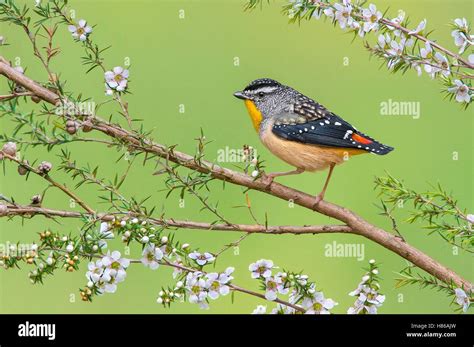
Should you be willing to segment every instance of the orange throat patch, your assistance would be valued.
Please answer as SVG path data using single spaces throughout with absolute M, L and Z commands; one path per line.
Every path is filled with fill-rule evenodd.
M 257 108 L 254 102 L 250 100 L 245 100 L 245 105 L 247 109 L 251 119 L 254 127 L 257 132 L 259 132 L 261 122 L 263 118 L 263 117 L 261 113 Z

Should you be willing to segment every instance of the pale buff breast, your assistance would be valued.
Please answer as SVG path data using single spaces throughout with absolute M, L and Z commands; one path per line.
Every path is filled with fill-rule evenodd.
M 295 167 L 303 169 L 306 171 L 317 171 L 326 169 L 332 164 L 340 164 L 351 157 L 349 156 L 366 153 L 362 150 L 319 146 L 310 144 L 306 144 L 282 139 L 273 134 L 271 130 L 271 125 L 267 124 L 264 128 L 260 129 L 260 137 L 263 144 L 275 155 L 287 163 Z

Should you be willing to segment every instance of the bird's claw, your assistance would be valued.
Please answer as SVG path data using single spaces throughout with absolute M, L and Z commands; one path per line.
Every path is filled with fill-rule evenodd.
M 269 174 L 263 174 L 261 178 L 263 183 L 265 184 L 267 189 L 269 189 L 271 185 L 272 184 L 275 177 L 273 175 Z
M 321 194 L 316 195 L 314 205 L 313 203 L 313 208 L 315 208 L 324 198 L 324 194 L 319 193 Z

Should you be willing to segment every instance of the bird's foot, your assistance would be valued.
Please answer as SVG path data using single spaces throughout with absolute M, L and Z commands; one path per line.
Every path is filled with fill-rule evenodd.
M 316 194 L 314 205 L 313 203 L 313 208 L 315 208 L 324 198 L 324 192 L 322 192 L 317 195 Z
M 274 178 L 277 176 L 270 174 L 272 173 L 268 174 L 263 173 L 261 178 L 262 182 L 266 185 L 266 189 L 269 189 L 274 180 Z

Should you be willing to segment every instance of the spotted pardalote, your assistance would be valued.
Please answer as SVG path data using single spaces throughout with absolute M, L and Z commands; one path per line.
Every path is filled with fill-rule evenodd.
M 271 79 L 264 78 L 255 80 L 248 85 L 244 90 L 234 93 L 235 97 L 244 100 L 253 125 L 264 145 L 275 155 L 292 166 L 297 167 L 294 171 L 269 173 L 264 176 L 270 182 L 278 176 L 297 174 L 307 171 L 317 171 L 329 168 L 329 173 L 322 191 L 316 196 L 316 203 L 323 199 L 328 184 L 335 165 L 340 164 L 352 156 L 365 153 L 385 155 L 394 149 L 379 142 L 359 131 L 346 121 L 317 102 L 294 89 Z

